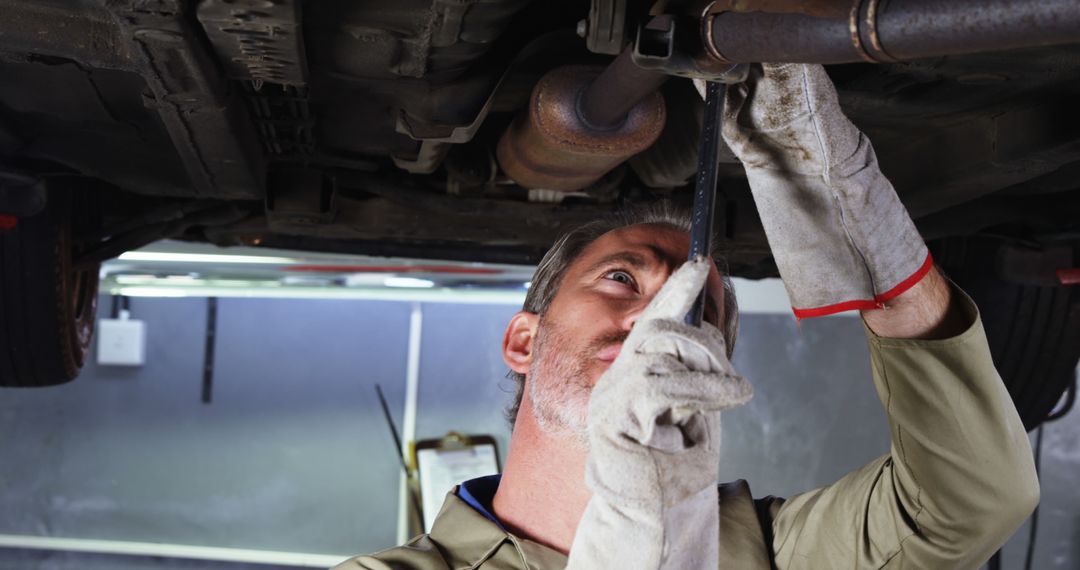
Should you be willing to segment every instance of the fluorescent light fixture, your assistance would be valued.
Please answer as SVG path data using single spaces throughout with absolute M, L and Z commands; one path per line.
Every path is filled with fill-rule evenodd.
M 111 278 L 117 285 L 130 286 L 145 286 L 186 287 L 190 286 L 201 285 L 206 282 L 198 277 L 190 275 L 144 275 L 122 274 L 120 275 L 115 275 Z M 234 282 L 244 285 L 251 283 L 246 281 Z
M 290 264 L 297 261 L 291 258 L 264 256 L 213 254 L 205 254 L 145 251 L 130 251 L 120 255 L 119 260 L 126 261 L 171 262 L 194 263 L 251 264 Z
M 532 285 L 532 281 L 528 281 L 523 284 L 523 287 L 528 290 L 529 289 L 530 289 Z
M 132 297 L 168 297 L 173 298 L 186 297 L 187 293 L 183 290 L 178 288 L 158 287 L 150 287 L 152 286 L 140 287 L 136 286 L 134 287 L 120 287 L 117 291 L 118 295 Z
M 203 282 L 203 280 L 197 277 L 190 275 L 167 275 L 161 281 L 161 283 L 167 285 L 197 285 Z
M 428 288 L 402 288 L 380 287 L 351 288 L 343 287 L 234 287 L 201 284 L 197 286 L 176 286 L 168 287 L 146 286 L 127 287 L 123 286 L 105 287 L 107 294 L 143 297 L 177 297 L 200 298 L 207 297 L 230 298 L 303 299 L 332 299 L 465 304 L 511 305 L 520 308 L 526 294 L 521 290 L 456 290 L 436 287 Z
M 380 287 L 387 286 L 386 283 L 387 278 L 385 274 L 359 273 L 345 275 L 344 282 L 344 286 L 349 287 Z
M 157 279 L 156 275 L 146 274 L 120 274 L 113 277 L 116 283 L 120 285 L 137 285 L 151 283 Z
M 410 277 L 388 277 L 383 281 L 383 285 L 387 287 L 404 288 L 431 288 L 435 286 L 434 282 L 430 280 Z

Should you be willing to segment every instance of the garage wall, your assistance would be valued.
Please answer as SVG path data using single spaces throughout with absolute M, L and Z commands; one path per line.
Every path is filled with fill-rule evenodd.
M 147 366 L 133 369 L 90 364 L 75 383 L 49 389 L 0 391 L 0 533 L 157 542 L 302 552 L 343 553 L 383 548 L 396 537 L 398 469 L 392 445 L 373 386 L 381 382 L 393 410 L 402 410 L 409 306 L 397 303 L 354 303 L 330 300 L 287 302 L 258 299 L 220 299 L 213 403 L 201 403 L 201 389 L 206 316 L 206 299 L 137 299 L 132 300 L 132 316 L 146 321 L 148 330 Z
M 76 383 L 42 390 L 0 390 L 0 533 L 157 542 L 345 555 L 385 548 L 395 543 L 399 473 L 392 444 L 374 393 L 374 383 L 381 383 L 400 426 L 410 306 L 406 303 L 368 301 L 219 299 L 217 355 L 212 404 L 200 402 L 206 299 L 132 299 L 132 316 L 148 322 L 148 365 L 134 370 L 90 364 Z M 755 384 L 755 400 L 725 416 L 723 479 L 749 479 L 755 495 L 788 495 L 832 481 L 887 450 L 887 432 L 871 383 L 861 325 L 851 317 L 795 322 L 787 315 L 745 315 L 734 364 Z M 449 430 L 496 435 L 504 457 L 508 433 L 502 415 L 511 387 L 498 351 L 505 321 L 516 309 L 508 306 L 424 304 L 417 436 L 437 437 Z M 1073 487 L 1074 473 L 1080 472 L 1080 413 L 1047 427 L 1044 455 L 1044 505 L 1035 568 L 1076 568 L 1080 559 L 1080 492 Z M 0 568 L 269 568 L 265 567 L 0 549 Z M 1005 568 L 1018 568 L 1027 535 L 1009 544 Z
M 502 359 L 500 348 L 505 326 L 518 307 L 504 306 L 468 306 L 448 304 L 427 304 L 423 306 L 424 317 L 420 374 L 421 381 L 418 402 L 417 437 L 421 439 L 441 437 L 451 430 L 469 434 L 491 434 L 497 441 L 500 461 L 504 460 L 509 440 L 509 428 L 502 414 L 513 393 L 513 383 L 504 377 L 508 370 Z

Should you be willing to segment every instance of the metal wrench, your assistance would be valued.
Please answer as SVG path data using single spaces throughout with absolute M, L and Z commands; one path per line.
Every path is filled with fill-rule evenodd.
M 721 113 L 726 84 L 709 81 L 706 85 L 704 119 L 699 149 L 695 192 L 693 204 L 688 260 L 693 260 L 698 257 L 709 257 L 713 235 L 713 223 L 715 212 L 717 169 L 720 144 Z M 701 291 L 684 320 L 688 324 L 700 326 L 703 317 L 707 288 Z

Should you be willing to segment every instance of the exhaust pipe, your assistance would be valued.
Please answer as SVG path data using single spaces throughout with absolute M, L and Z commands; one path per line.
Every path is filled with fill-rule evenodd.
M 886 63 L 916 59 L 1080 42 L 1080 3 L 1075 0 L 850 0 L 803 2 L 788 0 L 721 0 L 713 3 L 703 23 L 706 49 L 712 57 L 724 63 L 748 63 L 759 62 L 832 64 L 858 62 Z

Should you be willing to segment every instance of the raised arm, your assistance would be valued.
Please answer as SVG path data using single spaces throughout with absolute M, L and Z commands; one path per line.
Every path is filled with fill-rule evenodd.
M 975 305 L 936 271 L 926 247 L 888 180 L 882 175 L 870 142 L 841 112 L 834 88 L 820 65 L 767 65 L 753 69 L 747 83 L 729 89 L 725 112 L 724 138 L 744 165 L 765 230 L 797 317 L 808 318 L 848 310 L 860 310 L 867 328 L 875 385 L 888 417 L 892 443 L 890 453 L 832 485 L 771 505 L 774 554 L 779 568 L 974 568 L 984 560 L 1023 522 L 1038 501 L 1038 487 L 1026 433 L 993 364 Z

